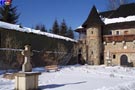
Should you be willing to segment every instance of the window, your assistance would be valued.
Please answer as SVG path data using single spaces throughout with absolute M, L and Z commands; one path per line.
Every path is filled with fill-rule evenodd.
M 109 35 L 112 35 L 112 31 L 109 31 Z
M 119 35 L 119 31 L 116 31 L 116 35 Z
M 116 57 L 116 55 L 113 55 L 113 59 L 117 58 Z
M 91 34 L 93 34 L 93 31 L 91 31 Z
M 81 54 L 82 53 L 82 49 L 81 48 L 78 50 L 78 54 Z
M 92 56 L 93 55 L 93 51 L 91 51 Z

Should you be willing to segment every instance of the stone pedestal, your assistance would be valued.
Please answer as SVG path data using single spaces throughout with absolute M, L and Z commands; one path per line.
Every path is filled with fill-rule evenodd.
M 21 73 L 17 73 L 17 75 L 15 77 L 15 90 L 38 90 L 38 76 L 42 73 L 34 72 L 19 72 Z

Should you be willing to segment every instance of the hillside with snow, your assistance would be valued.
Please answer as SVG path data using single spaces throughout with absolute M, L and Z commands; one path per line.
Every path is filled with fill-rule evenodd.
M 99 66 L 90 66 L 86 65 L 82 66 L 78 65 L 73 65 L 75 66 L 67 66 L 60 68 L 60 71 L 54 72 L 46 72 L 44 68 L 35 68 L 34 67 L 33 72 L 42 72 L 42 73 L 39 77 L 39 88 L 41 88 L 41 90 L 135 90 L 135 68 L 129 68 L 117 66 L 113 67 Z M 10 80 L 2 78 L 3 74 L 2 75 L 2 71 L 0 71 L 1 72 L 0 77 L 0 90 L 13 90 L 14 88 L 14 80 Z

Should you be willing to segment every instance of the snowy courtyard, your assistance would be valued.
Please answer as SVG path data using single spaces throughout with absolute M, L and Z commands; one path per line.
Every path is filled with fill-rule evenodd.
M 72 66 L 68 66 L 62 67 L 61 66 L 60 71 L 54 72 L 46 72 L 44 68 L 35 68 L 34 67 L 33 72 L 42 72 L 42 73 L 39 77 L 39 88 L 41 88 L 41 90 L 135 90 L 135 68 L 129 68 L 117 66 L 112 67 L 100 66 L 95 66 L 83 65 L 85 66 L 78 65 L 74 65 Z M 13 90 L 15 85 L 14 86 L 15 81 L 2 78 L 3 76 L 2 71 L 0 71 L 0 90 Z

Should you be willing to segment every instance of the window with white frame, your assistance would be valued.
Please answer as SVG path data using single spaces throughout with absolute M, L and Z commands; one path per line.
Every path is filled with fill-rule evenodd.
M 120 32 L 118 31 L 116 31 L 116 35 L 120 35 Z

